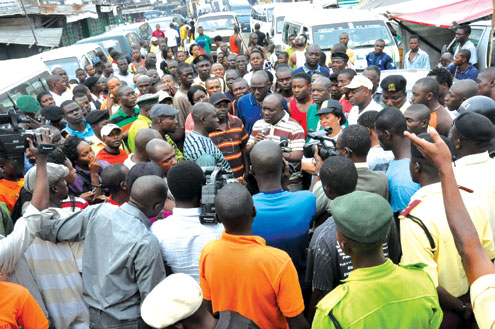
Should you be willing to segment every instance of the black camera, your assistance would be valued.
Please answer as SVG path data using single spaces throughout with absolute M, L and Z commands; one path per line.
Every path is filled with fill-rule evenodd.
M 332 128 L 328 127 L 323 130 L 315 131 L 317 132 L 311 131 L 308 135 L 310 141 L 306 143 L 303 147 L 303 153 L 306 158 L 312 158 L 315 154 L 316 146 L 318 146 L 318 153 L 320 157 L 324 160 L 329 157 L 337 155 L 336 146 L 336 142 L 331 138 L 327 136 L 332 133 Z
M 206 177 L 206 184 L 202 186 L 201 207 L 200 222 L 203 224 L 213 224 L 217 222 L 215 215 L 215 198 L 219 190 L 225 185 L 237 181 L 232 171 L 224 169 L 222 166 L 212 166 L 208 167 L 201 167 Z
M 0 153 L 6 156 L 12 163 L 15 169 L 17 177 L 23 177 L 24 171 L 24 155 L 25 149 L 29 146 L 27 138 L 31 139 L 41 152 L 47 153 L 55 149 L 55 144 L 37 144 L 36 141 L 35 135 L 41 134 L 39 130 L 24 130 L 18 126 L 22 123 L 29 123 L 29 121 L 24 114 L 16 112 L 12 107 L 6 114 L 0 114 L 0 124 L 4 126 L 0 130 Z M 11 129 L 7 129 L 6 125 L 10 125 Z

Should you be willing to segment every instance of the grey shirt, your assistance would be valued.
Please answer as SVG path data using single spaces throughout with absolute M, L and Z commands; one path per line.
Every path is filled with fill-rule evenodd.
M 151 223 L 144 213 L 132 205 L 125 203 L 120 207 L 106 203 L 101 205 L 89 207 L 80 212 L 66 218 L 53 220 L 43 225 L 39 234 L 42 239 L 54 242 L 65 241 L 79 241 L 85 239 L 85 248 L 82 261 L 82 275 L 84 300 L 89 306 L 102 311 L 119 320 L 133 319 L 140 317 L 140 305 L 146 296 L 159 282 L 165 278 L 165 269 L 158 242 L 149 230 Z

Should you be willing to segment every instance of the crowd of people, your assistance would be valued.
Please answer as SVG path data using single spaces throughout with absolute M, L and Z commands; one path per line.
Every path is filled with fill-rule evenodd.
M 258 25 L 245 48 L 237 30 L 226 44 L 219 37 L 212 40 L 199 32 L 186 54 L 180 28 L 161 33 L 158 25 L 150 44 L 132 44 L 132 61 L 112 50 L 109 57 L 101 53 L 71 81 L 63 68 L 57 67 L 47 79 L 49 91 L 17 98 L 17 109 L 29 119 L 20 126 L 37 130 L 24 155 L 24 170 L 6 154 L 0 154 L 0 328 L 293 328 L 492 328 L 495 324 L 495 242 L 495 68 L 477 71 L 467 28 L 460 26 L 456 34 L 460 44 L 453 58 L 442 56 L 439 66 L 414 83 L 409 100 L 406 77 L 396 74 L 380 79 L 381 71 L 395 68 L 392 58 L 383 51 L 385 42 L 379 39 L 367 59 L 369 66 L 360 74 L 353 69 L 354 52 L 346 46 L 353 36 L 343 32 L 328 61 L 318 45 L 308 43 L 304 35 L 291 36 L 292 47 L 278 54 Z M 431 68 L 428 54 L 419 48 L 419 38 L 413 36 L 403 64 L 407 68 Z M 212 166 L 231 178 L 210 186 Z M 49 153 L 38 146 L 44 144 L 55 145 Z

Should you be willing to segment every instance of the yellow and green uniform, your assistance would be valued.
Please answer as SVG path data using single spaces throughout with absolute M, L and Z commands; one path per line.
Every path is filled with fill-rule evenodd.
M 132 124 L 130 127 L 128 135 L 128 144 L 129 148 L 133 154 L 135 151 L 135 138 L 139 130 L 143 128 L 150 128 L 152 123 L 151 119 L 143 115 L 139 114 L 137 118 Z

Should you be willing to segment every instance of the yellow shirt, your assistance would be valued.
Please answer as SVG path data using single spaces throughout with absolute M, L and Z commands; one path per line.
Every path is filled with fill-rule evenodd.
M 151 126 L 152 120 L 149 118 L 145 116 L 140 114 L 136 120 L 134 121 L 130 127 L 128 134 L 128 145 L 131 152 L 134 153 L 135 151 L 135 138 L 139 130 L 143 128 L 150 128 Z
M 191 64 L 192 64 L 192 63 L 195 58 L 194 56 L 191 56 L 185 60 L 186 63 Z
M 423 263 L 427 265 L 424 270 L 429 274 L 436 286 L 440 285 L 456 298 L 468 292 L 469 284 L 448 223 L 443 205 L 443 201 L 440 182 L 422 187 L 410 199 L 421 201 L 415 205 L 413 200 L 400 216 L 400 232 L 403 255 L 400 264 L 408 264 Z M 493 236 L 485 209 L 474 193 L 470 193 L 460 189 L 461 194 L 472 221 L 479 235 L 481 244 L 490 259 L 495 258 L 495 252 Z M 410 218 L 404 216 L 407 211 L 422 221 L 430 233 L 434 241 L 435 249 L 432 248 L 424 229 Z
M 476 195 L 487 209 L 487 213 L 493 230 L 492 231 L 495 237 L 495 160 L 490 158 L 488 152 L 465 156 L 455 161 L 454 173 L 458 184 L 464 186 L 473 190 Z
M 355 62 L 355 54 L 353 50 L 349 48 L 346 49 L 346 54 L 347 54 L 349 58 L 349 63 L 350 61 L 353 65 Z
M 495 300 L 495 274 L 489 274 L 478 278 L 471 286 L 470 295 L 473 309 L 477 323 L 480 329 L 490 329 L 495 328 L 495 314 L 494 310 Z

